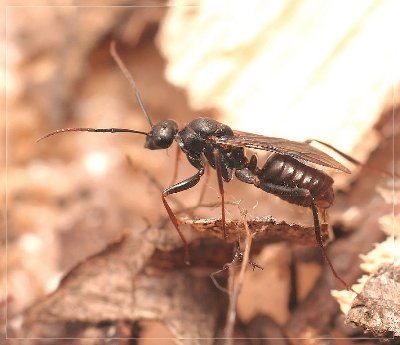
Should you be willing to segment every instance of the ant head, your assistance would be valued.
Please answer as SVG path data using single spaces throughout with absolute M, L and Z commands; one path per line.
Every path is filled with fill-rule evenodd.
M 168 148 L 173 142 L 174 138 L 178 131 L 178 126 L 176 122 L 172 120 L 163 120 L 152 127 L 151 131 L 147 135 L 145 147 L 151 150 L 164 149 Z

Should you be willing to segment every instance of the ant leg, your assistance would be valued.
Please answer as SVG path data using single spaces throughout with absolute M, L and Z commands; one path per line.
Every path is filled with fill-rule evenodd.
M 316 238 L 318 244 L 321 249 L 322 253 L 332 272 L 336 279 L 340 281 L 343 286 L 348 290 L 352 290 L 350 286 L 343 280 L 335 270 L 323 244 L 322 239 L 320 227 L 320 224 L 318 216 L 318 210 L 311 195 L 309 193 L 310 206 L 312 210 L 314 222 L 314 226 Z
M 174 168 L 173 177 L 171 183 L 171 185 L 175 183 L 177 179 L 179 167 L 180 160 L 182 152 L 182 151 L 179 146 L 176 146 L 176 152 Z M 206 185 L 209 178 L 210 168 L 209 170 L 209 165 L 205 165 L 205 184 L 203 184 L 200 194 L 199 201 L 198 199 L 197 205 L 200 205 L 203 200 L 206 190 Z
M 184 244 L 185 252 L 185 263 L 190 265 L 189 259 L 189 255 L 188 244 L 179 227 L 179 222 L 177 218 L 173 212 L 166 199 L 167 196 L 171 194 L 178 193 L 191 188 L 195 186 L 199 181 L 201 177 L 204 173 L 204 167 L 201 167 L 196 174 L 172 186 L 166 188 L 162 193 L 162 201 L 171 221 L 175 227 L 181 239 Z
M 326 223 L 328 220 L 328 216 L 327 209 L 325 208 L 321 209 L 320 210 L 323 222 Z
M 311 208 L 313 213 L 314 223 L 314 227 L 315 231 L 316 239 L 323 255 L 330 268 L 331 271 L 335 278 L 349 291 L 351 291 L 357 294 L 357 292 L 353 290 L 351 286 L 336 272 L 323 244 L 321 234 L 320 225 L 318 217 L 318 210 L 316 206 L 312 197 L 310 195 Z
M 348 290 L 353 291 L 349 285 L 343 280 L 335 270 L 331 261 L 327 253 L 323 243 L 321 232 L 320 224 L 318 214 L 318 210 L 316 206 L 313 198 L 309 190 L 300 188 L 292 188 L 284 186 L 275 185 L 270 183 L 264 183 L 261 185 L 257 180 L 256 186 L 269 193 L 279 196 L 284 196 L 286 201 L 292 200 L 298 202 L 292 202 L 292 203 L 311 208 L 313 215 L 314 228 L 316 241 L 321 250 L 322 254 L 324 258 L 328 264 L 332 273 L 337 280 Z M 306 200 L 308 202 L 303 202 Z
M 213 152 L 215 163 L 217 175 L 219 190 L 221 197 L 221 216 L 222 226 L 224 238 L 226 241 L 227 237 L 225 223 L 225 203 L 224 192 L 222 174 L 221 159 L 220 152 L 216 149 L 214 149 Z
M 310 144 L 311 142 L 315 142 L 327 147 L 341 156 L 350 162 L 358 166 L 361 166 L 373 172 L 389 177 L 397 176 L 398 178 L 400 175 L 394 171 L 393 174 L 381 169 L 368 166 L 368 165 L 364 164 L 352 157 L 329 144 L 319 140 L 315 139 L 309 139 L 305 141 L 305 143 Z
M 309 144 L 312 142 L 316 142 L 327 147 L 340 155 L 347 160 L 356 165 L 360 165 L 359 166 L 363 165 L 362 163 L 352 157 L 341 151 L 329 144 L 319 140 L 315 139 L 308 139 L 304 141 L 306 142 L 305 143 Z
M 206 189 L 210 174 L 210 167 L 207 163 L 207 165 L 205 165 L 205 174 L 204 185 L 203 183 L 199 199 L 198 200 L 197 205 L 200 205 L 202 202 L 203 201 L 206 190 Z
M 178 174 L 179 162 L 182 150 L 181 152 L 181 150 L 179 146 L 176 146 L 176 154 L 175 159 L 174 170 L 172 179 L 171 184 L 174 184 L 177 178 Z

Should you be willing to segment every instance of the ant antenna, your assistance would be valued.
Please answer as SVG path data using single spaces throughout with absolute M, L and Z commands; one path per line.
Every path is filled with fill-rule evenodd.
M 36 140 L 36 142 L 38 142 L 46 138 L 54 135 L 60 133 L 78 131 L 95 132 L 99 132 L 116 133 L 120 132 L 135 133 L 142 134 L 147 136 L 149 134 L 148 133 L 140 131 L 130 129 L 118 128 L 66 128 L 64 129 L 60 129 L 49 133 L 43 136 Z
M 118 65 L 125 77 L 134 89 L 135 95 L 136 98 L 142 111 L 146 117 L 151 127 L 153 127 L 153 124 L 148 114 L 145 109 L 140 93 L 132 76 L 123 62 L 120 57 L 116 49 L 116 42 L 113 40 L 110 45 L 110 52 L 114 60 Z

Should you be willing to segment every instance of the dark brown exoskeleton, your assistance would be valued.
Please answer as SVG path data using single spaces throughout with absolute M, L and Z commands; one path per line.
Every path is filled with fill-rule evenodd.
M 146 136 L 145 148 L 152 150 L 165 149 L 170 147 L 175 140 L 185 154 L 190 164 L 198 170 L 194 175 L 165 189 L 162 193 L 162 201 L 169 216 L 185 246 L 185 259 L 188 260 L 188 244 L 179 227 L 179 222 L 167 201 L 167 196 L 184 191 L 193 187 L 199 182 L 205 171 L 205 162 L 217 171 L 218 183 L 222 203 L 221 207 L 223 230 L 226 239 L 223 181 L 228 182 L 232 180 L 234 174 L 241 181 L 255 186 L 268 193 L 273 194 L 290 203 L 311 209 L 313 217 L 316 240 L 335 277 L 347 288 L 349 288 L 345 281 L 336 273 L 326 252 L 322 240 L 318 213 L 318 209 L 325 210 L 331 206 L 334 196 L 332 186 L 334 181 L 331 177 L 322 171 L 307 164 L 311 163 L 350 173 L 347 168 L 325 153 L 308 144 L 312 141 L 302 142 L 295 142 L 279 138 L 275 138 L 232 130 L 230 127 L 211 118 L 201 117 L 193 120 L 180 130 L 177 123 L 173 120 L 164 120 L 154 125 L 146 112 L 136 84 L 118 56 L 113 45 L 110 51 L 134 89 L 137 100 L 151 127 L 150 132 L 118 128 L 70 128 L 57 130 L 42 137 L 37 141 L 58 133 L 76 131 L 101 132 L 107 132 L 111 133 L 124 132 L 141 134 Z M 245 154 L 245 148 L 268 151 L 273 153 L 262 166 L 258 167 L 257 157 L 253 154 L 249 160 Z M 327 144 L 320 142 L 339 153 L 347 159 L 355 163 L 356 161 Z

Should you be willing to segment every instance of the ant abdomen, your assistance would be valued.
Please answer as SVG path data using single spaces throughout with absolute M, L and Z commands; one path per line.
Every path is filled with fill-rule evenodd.
M 316 169 L 310 166 L 304 164 L 287 155 L 273 154 L 269 158 L 259 172 L 258 177 L 260 183 L 259 188 L 266 190 L 264 186 L 271 183 L 280 186 L 308 190 L 318 207 L 327 208 L 333 203 L 333 193 L 328 193 L 332 188 L 334 181 L 331 177 L 321 170 Z M 297 197 L 291 194 L 282 193 L 278 195 L 282 199 L 301 206 L 309 206 L 309 201 L 307 198 Z

